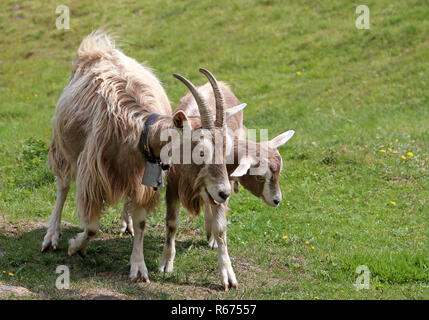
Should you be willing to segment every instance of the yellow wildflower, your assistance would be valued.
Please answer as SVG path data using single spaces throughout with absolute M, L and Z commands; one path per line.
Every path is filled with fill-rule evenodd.
M 392 152 L 393 151 L 392 148 L 388 148 L 388 151 Z
M 288 239 L 288 236 L 286 235 L 282 237 L 284 239 Z
M 2 272 L 3 274 L 7 272 L 5 271 L 4 269 Z
M 385 153 L 386 151 L 387 150 L 381 149 L 380 152 Z
M 296 73 L 299 77 L 302 73 L 301 71 L 297 71 Z
M 391 151 L 395 154 L 399 151 L 396 150 Z
M 305 241 L 305 244 L 308 245 L 311 243 L 309 241 Z
M 429 158 L 425 158 L 425 161 L 428 162 L 429 162 Z
M 103 221 L 104 219 L 104 217 L 101 217 L 100 220 Z
M 390 205 L 391 204 L 395 206 L 396 206 L 396 202 L 392 201 L 390 201 Z
M 315 248 L 315 246 L 311 246 L 311 249 L 314 250 Z
M 10 272 L 9 275 L 10 276 L 14 276 L 14 274 Z
M 401 156 L 401 158 L 405 160 L 407 158 L 405 156 Z
M 409 157 L 413 157 L 413 153 L 412 152 L 408 152 L 407 154 Z

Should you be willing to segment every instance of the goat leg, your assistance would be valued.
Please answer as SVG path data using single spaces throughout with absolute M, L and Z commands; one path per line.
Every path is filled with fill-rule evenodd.
M 209 248 L 214 249 L 218 248 L 217 242 L 216 241 L 212 230 L 213 226 L 213 221 L 214 219 L 210 205 L 206 205 L 205 204 L 204 209 L 205 229 Z
M 159 272 L 172 272 L 173 270 L 175 254 L 176 253 L 175 246 L 175 238 L 177 230 L 179 223 L 179 212 L 180 206 L 178 196 L 176 191 L 175 193 L 172 187 L 167 185 L 166 196 L 167 213 L 166 216 L 166 238 L 165 242 L 162 256 L 159 268 Z
M 121 213 L 121 221 L 120 236 L 122 236 L 127 230 L 133 237 L 134 235 L 134 231 L 132 218 L 130 214 L 129 213 L 129 202 L 125 202 L 124 205 L 123 209 Z
M 218 255 L 219 267 L 221 275 L 221 282 L 226 292 L 229 288 L 229 286 L 236 288 L 238 287 L 238 283 L 234 272 L 231 263 L 227 248 L 227 240 L 226 233 L 227 223 L 226 216 L 227 206 L 227 202 L 216 206 L 211 206 L 212 213 L 214 217 L 214 221 L 212 230 L 215 239 L 218 245 Z
M 64 181 L 61 178 L 57 177 L 57 193 L 56 204 L 50 220 L 49 222 L 47 231 L 43 241 L 41 250 L 42 252 L 50 248 L 56 250 L 58 246 L 58 242 L 60 234 L 61 224 L 61 219 L 63 207 L 69 191 L 70 185 L 70 180 Z
M 131 212 L 134 228 L 135 234 L 133 242 L 133 248 L 130 260 L 131 267 L 130 270 L 130 277 L 132 281 L 137 281 L 141 279 L 145 282 L 150 282 L 149 280 L 148 271 L 144 260 L 143 243 L 145 226 L 146 226 L 147 213 L 145 209 L 140 207 L 135 207 L 134 204 L 130 204 Z

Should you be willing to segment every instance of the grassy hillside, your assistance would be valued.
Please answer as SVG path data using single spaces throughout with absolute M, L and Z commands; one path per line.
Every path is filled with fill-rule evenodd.
M 0 282 L 24 286 L 44 297 L 73 298 L 105 292 L 121 293 L 130 298 L 153 298 L 360 299 L 429 299 L 429 253 L 428 232 L 429 210 L 429 61 L 429 8 L 424 0 L 398 1 L 365 1 L 370 9 L 370 30 L 360 30 L 355 27 L 357 3 L 346 1 L 198 1 L 61 1 L 71 9 L 70 30 L 57 30 L 55 26 L 57 1 L 2 1 L 0 9 Z M 225 293 L 220 291 L 216 252 L 207 248 L 202 217 L 192 220 L 183 212 L 178 237 L 175 272 L 169 276 L 156 273 L 164 240 L 163 204 L 150 220 L 145 239 L 145 256 L 152 283 L 135 284 L 128 281 L 128 261 L 132 246 L 131 236 L 119 237 L 119 206 L 106 208 L 99 239 L 90 244 L 87 259 L 67 256 L 67 241 L 78 229 L 65 228 L 58 252 L 39 253 L 44 231 L 42 223 L 48 220 L 55 202 L 55 181 L 45 163 L 55 105 L 70 75 L 72 61 L 80 41 L 93 30 L 101 27 L 117 35 L 117 42 L 126 54 L 150 65 L 164 84 L 173 106 L 188 91 L 171 74 L 178 71 L 199 85 L 206 81 L 197 68 L 206 67 L 220 79 L 229 83 L 240 100 L 248 104 L 244 117 L 247 128 L 268 128 L 270 138 L 289 129 L 297 130 L 295 136 L 281 151 L 284 161 L 281 183 L 284 201 L 274 210 L 243 189 L 231 198 L 228 231 L 229 249 L 241 288 Z M 72 289 L 67 291 L 55 290 L 55 267 L 66 263 L 71 269 Z M 353 286 L 358 275 L 354 272 L 359 265 L 367 265 L 371 273 L 370 289 L 358 291 Z M 73 188 L 64 209 L 63 220 L 78 224 Z

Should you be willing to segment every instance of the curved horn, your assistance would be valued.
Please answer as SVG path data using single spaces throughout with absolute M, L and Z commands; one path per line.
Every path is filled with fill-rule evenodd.
M 222 128 L 226 125 L 226 119 L 225 102 L 223 94 L 218 85 L 218 83 L 216 79 L 211 72 L 206 69 L 200 67 L 199 71 L 205 75 L 208 79 L 213 89 L 214 94 L 216 103 L 216 115 L 215 126 Z
M 191 93 L 195 99 L 198 107 L 201 119 L 202 125 L 204 129 L 213 129 L 213 118 L 211 114 L 210 110 L 206 102 L 203 98 L 199 93 L 196 87 L 187 79 L 179 74 L 174 73 L 173 76 L 178 79 L 187 86 Z

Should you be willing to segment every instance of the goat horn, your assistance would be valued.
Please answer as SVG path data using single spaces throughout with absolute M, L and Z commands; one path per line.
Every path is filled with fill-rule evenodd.
M 212 73 L 206 69 L 200 67 L 199 71 L 205 75 L 208 79 L 213 89 L 214 94 L 216 103 L 216 115 L 215 126 L 219 127 L 220 128 L 224 127 L 226 124 L 226 119 L 225 102 L 223 94 L 218 85 L 218 83 L 216 79 Z
M 201 119 L 202 125 L 204 129 L 213 129 L 213 118 L 211 114 L 210 110 L 206 102 L 202 96 L 199 93 L 197 89 L 189 80 L 184 77 L 180 75 L 175 73 L 173 76 L 178 79 L 187 86 L 191 93 L 195 99 L 198 107 Z

